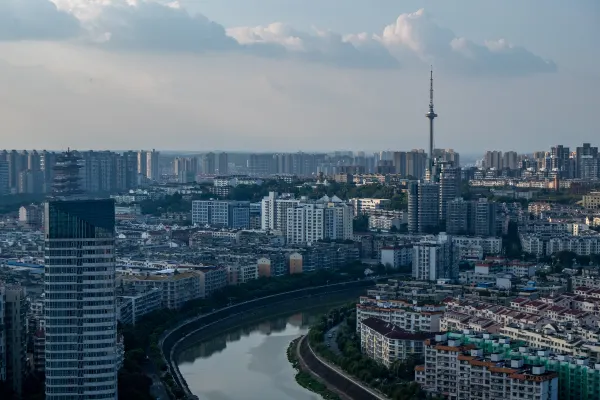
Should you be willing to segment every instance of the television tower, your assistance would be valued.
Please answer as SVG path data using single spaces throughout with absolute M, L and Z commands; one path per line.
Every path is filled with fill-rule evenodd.
M 434 182 L 434 173 L 433 168 L 434 162 L 433 158 L 434 134 L 434 120 L 438 115 L 434 112 L 433 95 L 434 92 L 433 87 L 433 71 L 431 67 L 430 74 L 430 96 L 429 111 L 425 115 L 429 120 L 429 151 L 428 158 L 427 171 L 429 172 L 430 180 Z

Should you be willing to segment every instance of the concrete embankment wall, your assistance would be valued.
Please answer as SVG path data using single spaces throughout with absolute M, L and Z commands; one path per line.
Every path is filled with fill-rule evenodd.
M 198 334 L 206 328 L 212 334 L 238 325 L 248 317 L 247 313 L 256 312 L 262 309 L 270 308 L 295 300 L 342 294 L 349 296 L 355 293 L 356 297 L 363 292 L 365 287 L 373 285 L 372 281 L 362 280 L 302 289 L 265 297 L 245 302 L 221 309 L 211 313 L 186 321 L 179 326 L 165 333 L 161 341 L 160 346 L 166 363 L 176 383 L 189 397 L 193 397 L 180 373 L 177 364 L 176 356 L 181 349 L 192 340 L 198 340 Z M 289 311 L 300 310 L 305 307 L 301 303 L 297 303 L 295 308 L 291 306 L 285 310 Z M 264 312 L 265 317 L 278 314 L 275 307 L 272 313 Z M 324 299 L 324 303 L 328 301 Z
M 352 399 L 361 400 L 381 400 L 385 397 L 376 395 L 372 393 L 333 369 L 318 359 L 310 348 L 307 337 L 303 337 L 299 347 L 300 356 L 310 371 L 316 375 L 327 384 L 332 386 Z

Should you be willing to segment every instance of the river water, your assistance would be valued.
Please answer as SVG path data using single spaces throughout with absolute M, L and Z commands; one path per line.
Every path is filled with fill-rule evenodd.
M 298 385 L 295 380 L 295 371 L 287 359 L 286 350 L 292 340 L 306 333 L 311 323 L 331 307 L 318 307 L 307 311 L 284 314 L 275 318 L 267 318 L 257 323 L 250 323 L 240 328 L 233 329 L 206 340 L 202 340 L 181 352 L 178 359 L 179 368 L 192 393 L 198 396 L 200 400 L 318 400 L 320 397 Z

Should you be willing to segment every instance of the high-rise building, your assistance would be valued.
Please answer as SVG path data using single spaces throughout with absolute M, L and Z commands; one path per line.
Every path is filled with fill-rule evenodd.
M 446 233 L 453 235 L 465 235 L 469 233 L 468 217 L 469 215 L 470 202 L 466 201 L 462 198 L 457 198 L 447 203 L 446 226 Z
M 19 285 L 0 285 L 0 295 L 4 300 L 4 324 L 6 356 L 6 380 L 10 385 L 17 396 L 15 397 L 19 399 L 23 388 L 24 377 L 29 369 L 27 362 L 27 333 L 26 316 L 27 308 L 25 292 L 24 288 Z
M 6 338 L 4 326 L 5 326 L 4 320 L 5 308 L 5 299 L 4 295 L 0 290 L 0 326 L 3 326 L 0 329 L 0 381 L 6 381 Z
M 448 203 L 448 207 L 446 225 L 446 232 L 450 234 L 463 235 L 472 235 L 488 237 L 489 236 L 496 236 L 497 232 L 497 203 L 488 200 L 484 198 L 483 199 L 467 201 L 461 198 L 456 198 Z
M 407 196 L 408 220 L 408 229 L 409 233 L 417 233 L 419 225 L 418 224 L 418 209 L 419 181 L 410 181 L 408 184 Z
M 40 170 L 26 170 L 19 173 L 19 177 L 17 191 L 21 194 L 38 194 L 43 193 L 44 187 L 44 173 Z
M 412 277 L 418 280 L 431 281 L 435 281 L 439 279 L 454 279 L 458 278 L 458 265 L 452 253 L 452 243 L 450 238 L 446 235 L 440 235 L 433 239 L 425 239 L 420 242 L 413 244 L 412 269 Z
M 115 220 L 114 200 L 51 200 L 46 203 L 45 216 L 46 253 L 45 258 L 45 299 L 46 341 L 46 396 L 47 400 L 72 399 L 117 399 L 117 368 L 116 335 L 114 230 Z
M 488 169 L 493 168 L 497 170 L 501 170 L 504 166 L 503 165 L 503 156 L 501 151 L 488 151 L 485 153 L 484 160 L 484 168 Z
M 293 207 L 287 209 L 286 215 L 287 219 L 287 224 L 285 234 L 287 244 L 304 244 L 316 242 L 323 239 L 338 240 L 347 240 L 352 238 L 353 232 L 353 209 L 348 205 L 335 196 L 332 198 L 326 196 L 314 202 L 306 203 L 300 203 Z
M 248 167 L 249 171 L 252 175 L 263 176 L 268 176 L 277 173 L 277 161 L 274 154 L 266 153 L 268 154 L 251 154 L 248 160 Z
M 440 188 L 439 184 L 431 182 L 420 182 L 418 188 L 418 233 L 430 233 L 439 227 L 439 198 Z
M 9 165 L 7 161 L 1 160 L 0 161 L 0 196 L 6 195 L 10 194 L 9 181 Z
M 146 151 L 141 150 L 137 152 L 137 171 L 138 175 L 143 175 L 141 176 L 147 177 L 147 158 Z
M 40 168 L 44 174 L 44 193 L 48 193 L 51 192 L 52 181 L 54 177 L 53 168 L 56 162 L 56 153 L 43 150 L 40 155 Z
M 216 166 L 217 171 L 216 172 L 221 175 L 227 175 L 229 170 L 228 165 L 228 153 L 222 152 L 216 155 L 217 159 Z
M 202 156 L 202 173 L 204 174 L 208 174 L 212 175 L 216 173 L 216 157 L 215 153 L 211 152 L 207 153 Z
M 218 227 L 237 229 L 248 229 L 250 226 L 250 202 L 242 201 L 199 200 L 192 201 L 192 223 L 198 225 L 208 225 Z
M 508 151 L 503 154 L 503 160 L 502 162 L 503 168 L 513 170 L 518 168 L 518 156 L 516 152 L 514 151 Z
M 560 178 L 572 178 L 573 174 L 571 170 L 570 155 L 570 151 L 569 147 L 565 147 L 562 145 L 557 145 L 551 148 L 551 169 L 557 171 Z
M 484 198 L 472 202 L 471 205 L 470 217 L 472 221 L 473 233 L 477 236 L 495 236 L 497 227 L 496 218 L 497 220 L 497 203 L 488 200 Z
M 16 150 L 12 150 L 11 152 L 7 154 L 7 160 L 9 167 L 9 188 L 18 190 L 19 174 L 23 171 L 27 169 L 28 152 L 17 152 Z
M 599 166 L 598 147 L 593 147 L 588 143 L 583 143 L 583 146 L 576 148 L 575 159 L 576 177 L 582 179 L 595 179 L 599 177 Z
M 117 399 L 117 367 L 118 363 L 115 285 L 115 208 L 113 199 L 89 200 L 76 198 L 82 193 L 79 184 L 79 164 L 75 154 L 68 152 L 57 158 L 55 169 L 54 197 L 45 204 L 45 288 L 44 309 L 46 349 L 45 355 L 46 385 L 45 392 L 47 400 Z
M 147 170 L 146 176 L 149 180 L 158 181 L 160 177 L 160 172 L 159 159 L 160 153 L 154 149 L 146 153 L 146 172 Z
M 448 203 L 460 195 L 461 173 L 460 169 L 449 163 L 438 163 L 437 166 L 440 170 L 439 177 L 439 220 L 445 220 L 447 216 L 447 207 Z
M 460 154 L 453 149 L 434 149 L 434 159 L 439 163 L 446 163 L 450 164 L 458 169 L 460 166 Z
M 282 233 L 287 231 L 287 209 L 292 208 L 301 202 L 289 196 L 280 196 L 275 192 L 270 192 L 269 195 L 264 197 L 261 202 L 261 229 L 264 230 L 277 231 Z

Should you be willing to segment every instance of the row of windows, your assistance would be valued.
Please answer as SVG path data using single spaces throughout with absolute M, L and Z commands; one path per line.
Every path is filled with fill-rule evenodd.
M 74 299 L 68 298 L 69 299 L 63 298 L 59 299 L 54 297 L 51 299 L 48 298 L 49 293 L 46 293 L 45 309 L 75 309 L 80 308 L 87 312 L 87 308 L 86 310 L 85 307 L 113 307 L 115 303 L 113 300 L 95 301 L 88 301 L 85 295 L 82 297 L 86 300 L 74 301 Z
M 84 263 L 89 264 L 113 264 L 116 262 L 114 257 L 98 258 L 90 258 L 86 257 L 76 258 L 51 258 L 46 257 L 45 262 L 46 266 L 50 265 L 52 266 L 57 265 L 55 266 L 71 265 L 80 266 Z
M 100 351 L 96 352 L 88 351 L 83 353 L 83 357 L 91 358 L 106 357 L 111 357 L 114 363 L 115 352 Z M 46 353 L 46 360 L 51 360 L 55 359 L 58 360 L 66 358 L 67 354 Z M 73 358 L 82 353 L 77 352 L 73 354 Z
M 115 318 L 106 318 L 98 317 L 96 318 L 55 318 L 47 321 L 47 325 L 54 327 L 59 326 L 75 326 L 81 322 L 85 324 L 101 324 L 99 323 L 113 324 L 116 322 Z
M 45 274 L 45 282 L 48 283 L 69 283 L 67 282 L 77 283 L 78 280 L 82 279 L 85 281 L 94 281 L 98 280 L 114 281 L 114 274 L 106 274 L 90 276 L 84 276 L 74 273 L 76 272 L 70 273 L 68 272 L 64 274 L 58 274 L 53 270 L 54 274 Z
M 107 359 L 102 360 L 97 360 L 75 361 L 47 361 L 46 364 L 47 369 L 46 376 L 50 373 L 48 369 L 55 371 L 58 369 L 65 369 L 69 371 L 76 371 L 83 368 L 96 366 L 97 367 L 109 367 L 114 366 L 115 360 Z
M 55 327 L 47 323 L 46 326 L 46 332 L 48 335 L 71 334 L 83 334 L 87 332 L 94 332 L 116 331 L 116 324 L 111 326 L 111 325 L 96 327 L 67 327 L 63 326 Z
M 75 248 L 89 247 L 106 246 L 114 246 L 114 240 L 96 240 L 92 241 L 86 240 L 75 240 L 77 241 L 69 240 L 65 240 L 55 239 L 46 241 L 46 249 Z
M 100 266 L 87 266 L 69 267 L 53 266 L 55 265 L 46 264 L 45 269 L 45 275 L 54 274 L 83 274 L 87 273 L 108 272 L 114 275 L 114 267 Z
M 75 369 L 68 370 L 61 370 L 57 369 L 47 370 L 45 374 L 46 378 L 53 377 L 63 377 L 67 376 L 72 377 L 76 377 L 81 370 L 81 368 Z M 83 370 L 85 375 L 94 375 L 101 374 L 116 373 L 116 368 L 102 368 L 98 369 L 87 369 Z M 86 378 L 93 380 L 95 378 Z
M 110 340 L 116 342 L 116 337 L 114 333 L 112 334 L 107 334 L 99 335 L 95 334 L 91 335 L 66 335 L 46 336 L 46 343 L 83 343 L 87 341 L 105 341 Z
M 58 293 L 54 291 L 56 286 L 48 286 L 46 289 L 46 299 L 53 300 L 89 300 L 93 298 L 108 297 L 115 297 L 114 292 L 110 291 L 104 291 L 97 293 L 90 292 L 70 293 L 66 293 L 58 292 Z M 44 303 L 48 306 L 48 302 Z M 70 290 L 68 289 L 61 289 L 64 290 Z

